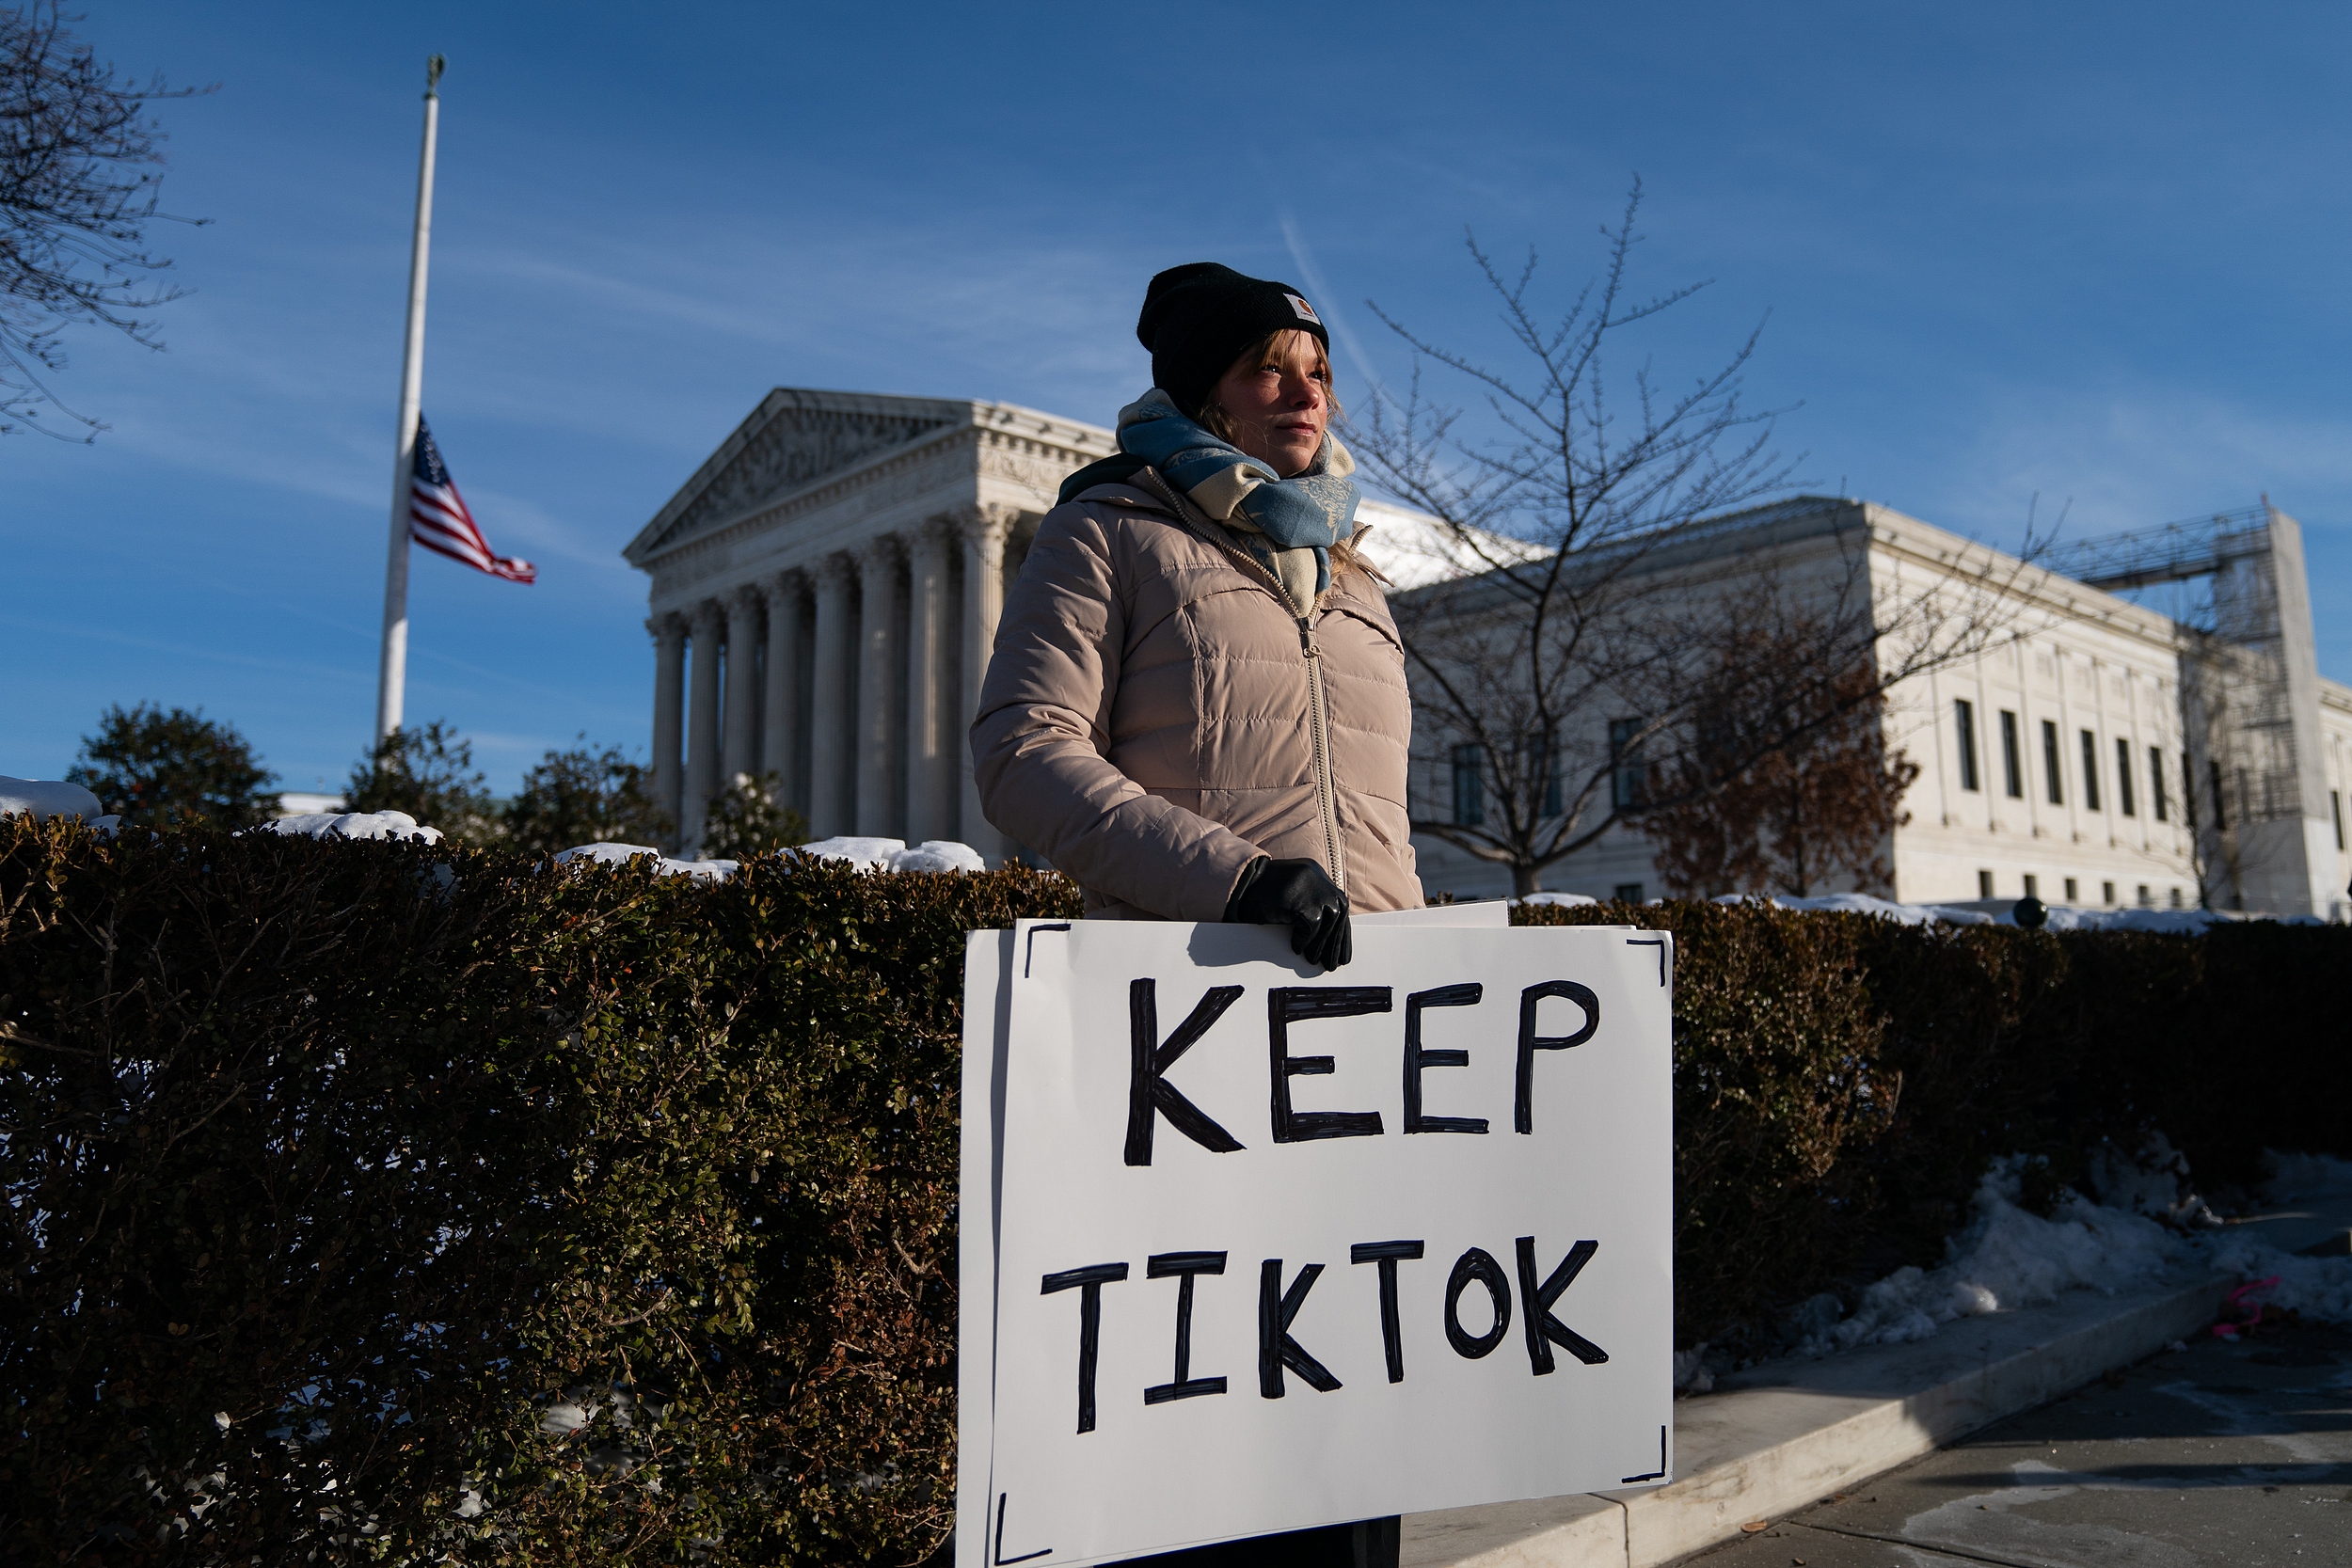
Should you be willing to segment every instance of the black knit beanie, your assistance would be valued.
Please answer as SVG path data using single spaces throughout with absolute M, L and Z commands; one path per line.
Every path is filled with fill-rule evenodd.
M 1328 351 L 1328 333 L 1311 305 L 1290 284 L 1248 277 L 1219 263 L 1202 261 L 1164 270 L 1151 280 L 1136 332 L 1141 343 L 1152 355 L 1154 384 L 1168 393 L 1186 416 L 1196 416 L 1226 372 L 1247 348 L 1279 329 L 1297 329 L 1311 333 Z

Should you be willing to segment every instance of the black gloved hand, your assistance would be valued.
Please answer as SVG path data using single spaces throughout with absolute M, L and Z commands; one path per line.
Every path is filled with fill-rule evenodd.
M 1245 869 L 1223 916 L 1227 923 L 1291 926 L 1293 950 L 1327 972 L 1345 965 L 1353 957 L 1348 898 L 1313 859 L 1261 859 Z

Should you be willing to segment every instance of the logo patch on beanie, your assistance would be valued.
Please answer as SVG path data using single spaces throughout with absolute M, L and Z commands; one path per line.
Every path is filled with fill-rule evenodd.
M 1321 325 L 1320 318 L 1309 303 L 1303 298 L 1295 294 L 1285 293 L 1284 297 L 1288 300 L 1299 319 Z

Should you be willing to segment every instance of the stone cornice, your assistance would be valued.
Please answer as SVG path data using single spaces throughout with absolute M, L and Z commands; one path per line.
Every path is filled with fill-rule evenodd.
M 808 401 L 780 403 L 783 389 L 770 397 L 623 552 L 632 564 L 651 573 L 841 502 L 902 475 L 960 452 L 971 453 L 970 470 L 1049 489 L 1039 482 L 1050 471 L 1057 478 L 1116 449 L 1112 432 L 1012 404 L 834 394 L 795 394 L 802 398 L 842 402 L 842 412 L 868 416 L 896 415 L 954 421 L 853 463 L 671 543 L 659 543 L 662 533 L 779 413 L 810 407 Z
M 1865 503 L 1871 543 L 1894 558 L 1926 571 L 1949 575 L 1957 592 L 1992 591 L 2021 602 L 2023 606 L 2082 627 L 2096 627 L 2176 650 L 2185 645 L 2184 629 L 2169 617 L 2113 594 L 1875 503 Z M 2056 628 L 2037 628 L 2026 635 L 2046 635 Z

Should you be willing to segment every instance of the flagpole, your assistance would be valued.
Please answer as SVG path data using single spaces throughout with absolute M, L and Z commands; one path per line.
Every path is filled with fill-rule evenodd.
M 396 460 L 392 494 L 378 695 L 374 736 L 378 741 L 401 728 L 405 695 L 411 469 L 419 420 L 428 257 L 438 108 L 437 85 L 446 61 L 437 54 L 429 57 L 405 331 L 403 372 L 396 426 Z

